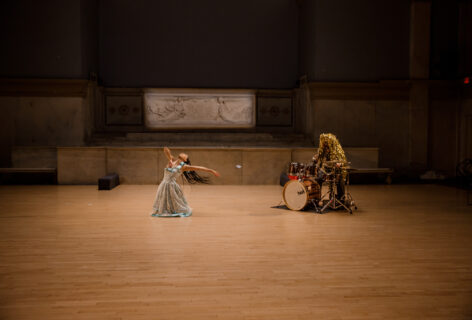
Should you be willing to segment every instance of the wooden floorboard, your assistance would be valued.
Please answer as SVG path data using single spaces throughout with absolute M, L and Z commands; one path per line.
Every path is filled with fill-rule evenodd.
M 472 207 L 466 205 L 466 193 L 462 190 L 438 185 L 356 185 L 351 189 L 360 209 L 352 215 L 339 211 L 321 215 L 308 212 L 295 212 L 274 208 L 281 200 L 281 186 L 185 186 L 185 192 L 194 211 L 190 218 L 153 218 L 149 216 L 157 186 L 122 185 L 110 191 L 98 191 L 96 186 L 0 186 L 0 319 L 472 319 Z

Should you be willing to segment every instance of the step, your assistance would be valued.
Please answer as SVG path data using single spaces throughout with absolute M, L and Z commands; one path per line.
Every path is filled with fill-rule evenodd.
M 123 146 L 97 146 L 93 147 L 68 147 L 58 148 L 58 184 L 97 184 L 98 178 L 112 172 L 116 172 L 120 177 L 120 183 L 127 184 L 158 184 L 162 179 L 164 169 L 168 162 L 161 147 Z M 171 147 L 171 152 L 176 156 L 183 151 L 188 154 L 193 164 L 212 168 L 220 172 L 221 177 L 212 179 L 214 184 L 277 184 L 281 173 L 286 172 L 289 163 L 293 161 L 306 163 L 310 161 L 316 151 L 314 147 L 304 148 L 276 147 Z M 378 167 L 378 148 L 345 148 L 346 156 L 353 166 L 362 167 Z
M 244 147 L 259 146 L 262 147 L 314 147 L 313 143 L 302 134 L 281 134 L 259 133 L 220 133 L 210 132 L 168 133 L 170 132 L 158 133 L 148 132 L 146 133 L 129 133 L 125 135 L 95 135 L 89 143 L 89 145 L 98 146 L 170 146 L 227 147 L 235 146 Z
M 57 168 L 57 151 L 56 147 L 40 146 L 17 146 L 12 148 L 11 157 L 12 167 L 17 168 Z
M 17 185 L 44 184 L 57 184 L 57 172 L 56 168 L 0 168 L 0 184 L 5 185 Z

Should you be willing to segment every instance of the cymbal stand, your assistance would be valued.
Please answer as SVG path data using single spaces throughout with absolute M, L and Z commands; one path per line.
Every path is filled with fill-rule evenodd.
M 313 206 L 316 213 L 322 213 L 320 204 L 319 203 L 319 199 L 311 199 L 310 202 L 312 206 Z
M 351 195 L 349 190 L 350 188 L 350 178 L 349 171 L 347 171 L 346 181 L 345 186 L 345 191 L 343 196 L 341 200 L 345 205 L 346 203 L 349 208 L 355 207 L 354 208 L 356 211 L 358 209 L 356 204 Z M 350 213 L 352 214 L 352 208 Z
M 328 199 L 327 203 L 322 206 L 319 212 L 322 213 L 327 209 L 329 208 L 335 210 L 341 208 L 343 208 L 347 210 L 351 215 L 352 213 L 352 209 L 346 205 L 336 197 L 336 180 L 338 180 L 340 173 L 336 174 L 333 172 L 327 175 L 327 178 L 325 182 L 327 182 L 328 186 L 328 190 L 322 197 L 322 201 L 328 194 Z M 346 198 L 347 192 L 346 192 L 343 198 Z

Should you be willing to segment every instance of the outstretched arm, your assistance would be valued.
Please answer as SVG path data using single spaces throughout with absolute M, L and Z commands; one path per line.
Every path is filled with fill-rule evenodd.
M 164 148 L 164 152 L 166 156 L 169 161 L 174 161 L 174 157 L 172 155 L 169 148 L 165 147 Z
M 221 175 L 216 171 L 215 170 L 200 166 L 192 166 L 186 165 L 181 168 L 185 171 L 202 171 L 210 173 L 217 177 L 218 177 Z

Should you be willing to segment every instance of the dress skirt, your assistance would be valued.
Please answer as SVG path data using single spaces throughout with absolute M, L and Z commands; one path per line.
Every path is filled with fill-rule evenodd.
M 177 178 L 181 175 L 181 168 L 184 164 L 183 163 L 173 168 L 165 168 L 164 173 L 164 177 L 158 188 L 155 200 L 154 202 L 152 216 L 157 217 L 187 217 L 192 214 L 192 210 L 188 205 L 186 199 L 180 186 L 177 182 Z

